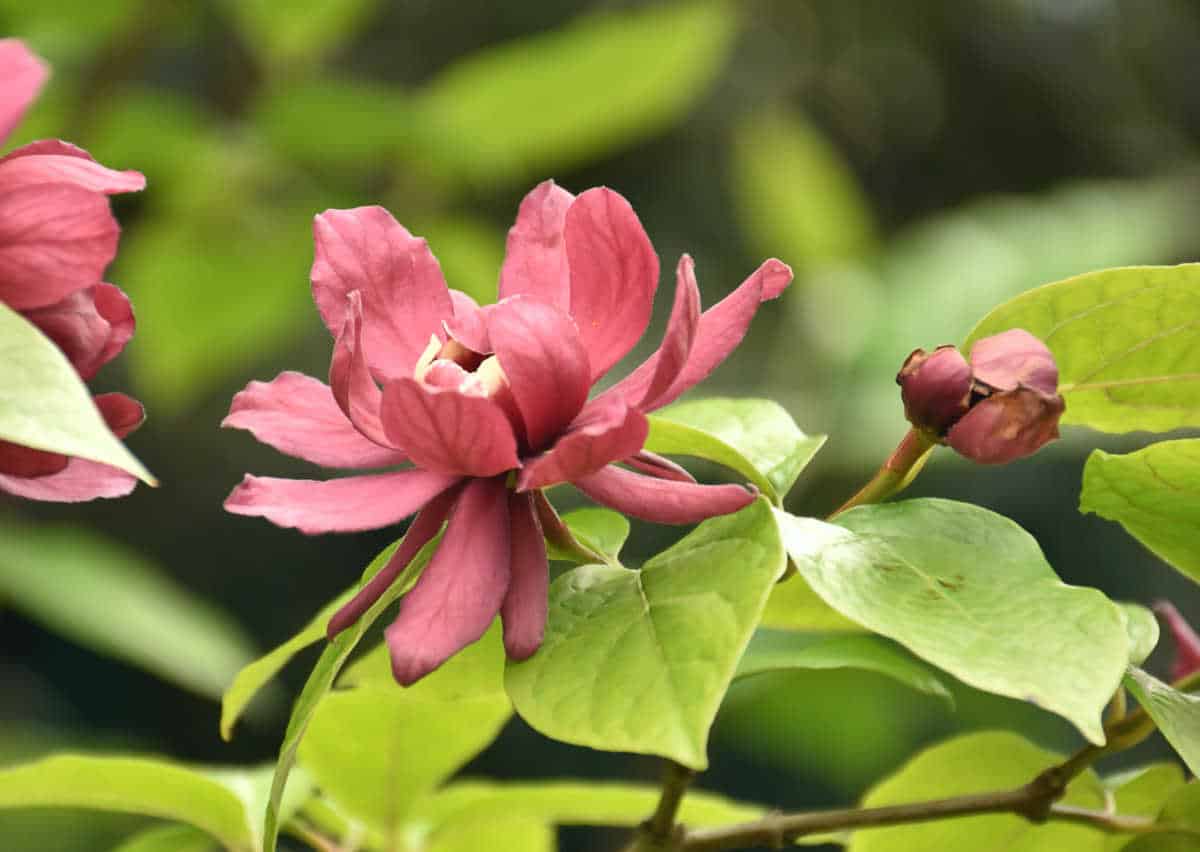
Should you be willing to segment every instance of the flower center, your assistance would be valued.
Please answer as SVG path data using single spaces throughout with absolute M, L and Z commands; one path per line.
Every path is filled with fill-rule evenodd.
M 414 378 L 432 387 L 454 389 L 462 393 L 492 398 L 502 395 L 509 385 L 507 378 L 495 356 L 486 356 L 471 350 L 455 339 L 449 337 L 444 343 L 434 335 L 414 367 Z

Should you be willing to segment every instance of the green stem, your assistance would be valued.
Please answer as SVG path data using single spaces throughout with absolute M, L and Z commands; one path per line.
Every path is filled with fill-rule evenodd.
M 677 815 L 683 798 L 696 773 L 692 770 L 673 761 L 667 761 L 664 772 L 661 795 L 655 812 L 639 826 L 632 841 L 626 848 L 626 852 L 673 852 L 682 848 L 684 828 L 676 824 Z
M 925 432 L 913 428 L 907 433 L 893 452 L 872 478 L 854 495 L 827 518 L 831 519 L 856 506 L 878 503 L 906 488 L 920 471 L 934 443 Z

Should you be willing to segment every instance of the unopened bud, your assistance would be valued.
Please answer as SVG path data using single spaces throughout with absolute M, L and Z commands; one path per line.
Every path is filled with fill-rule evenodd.
M 915 426 L 941 436 L 968 411 L 972 380 L 972 370 L 960 353 L 952 346 L 939 346 L 932 354 L 919 348 L 909 355 L 896 378 L 899 385 L 907 419 Z
M 1171 671 L 1171 680 L 1176 681 L 1200 671 L 1200 637 L 1174 605 L 1166 601 L 1160 601 L 1154 604 L 1153 609 L 1165 623 L 1172 636 L 1176 649 Z

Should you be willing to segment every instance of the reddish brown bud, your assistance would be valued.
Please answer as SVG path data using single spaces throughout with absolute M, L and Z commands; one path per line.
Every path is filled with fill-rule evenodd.
M 918 428 L 942 436 L 961 417 L 968 411 L 972 380 L 972 372 L 964 357 L 952 346 L 939 346 L 932 354 L 919 349 L 911 353 L 895 379 L 900 386 L 907 419 Z
M 983 464 L 1004 464 L 1029 455 L 1058 436 L 1057 423 L 1065 407 L 1062 397 L 1045 395 L 1029 387 L 1019 387 L 1013 390 L 999 392 L 981 400 L 949 430 L 945 442 L 964 457 Z
M 1170 677 L 1173 681 L 1181 679 L 1200 670 L 1200 637 L 1184 618 L 1174 605 L 1166 601 L 1159 601 L 1154 604 L 1153 609 L 1165 623 L 1173 639 L 1176 650 Z

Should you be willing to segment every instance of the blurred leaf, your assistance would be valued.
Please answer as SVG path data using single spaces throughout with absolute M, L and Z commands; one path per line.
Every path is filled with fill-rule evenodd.
M 658 453 L 695 456 L 719 463 L 745 476 L 779 506 L 801 472 L 825 442 L 825 435 L 808 436 L 801 431 L 785 409 L 773 401 L 762 399 L 711 398 L 675 404 L 650 416 L 651 429 L 645 444 L 647 450 Z
M 1200 830 L 1200 783 L 1194 779 L 1174 792 L 1168 800 L 1160 815 L 1160 820 L 1193 829 Z
M 776 585 L 769 598 L 761 623 L 763 627 L 776 629 L 822 633 L 837 632 L 861 632 L 865 630 L 863 626 L 848 618 L 825 602 L 800 574 L 793 574 Z
M 833 261 L 861 258 L 875 250 L 874 228 L 869 203 L 843 156 L 799 114 L 778 110 L 752 115 L 737 121 L 734 139 L 733 176 L 740 221 L 755 255 L 782 257 L 799 269 Z
M 1141 665 L 1149 656 L 1157 645 L 1160 634 L 1159 623 L 1154 613 L 1146 607 L 1136 603 L 1118 601 L 1117 605 L 1122 615 L 1130 643 L 1130 665 Z
M 706 767 L 708 730 L 760 615 L 770 589 L 784 568 L 784 557 L 767 502 L 761 498 L 739 513 L 707 520 L 677 544 L 647 561 L 639 572 L 608 565 L 585 565 L 567 572 L 551 585 L 545 639 L 540 650 L 525 662 L 508 664 L 505 684 L 517 710 L 530 725 L 551 738 L 608 751 L 631 751 L 665 756 L 698 770 Z
M 1131 667 L 1125 681 L 1127 687 L 1153 720 L 1164 737 L 1176 751 L 1194 775 L 1200 771 L 1200 697 L 1175 690 L 1137 667 Z
M 517 814 L 494 814 L 483 820 L 462 820 L 449 823 L 436 830 L 423 848 L 431 852 L 477 852 L 483 848 L 491 852 L 554 852 L 557 847 L 555 831 L 540 821 Z
M 422 134 L 410 156 L 423 173 L 431 170 L 446 181 L 485 184 L 517 184 L 553 173 L 657 133 L 680 119 L 707 89 L 726 59 L 737 24 L 732 6 L 716 0 L 653 4 L 635 11 L 601 13 L 579 17 L 566 28 L 529 37 L 470 55 L 441 74 L 418 94 Z
M 1035 746 L 1018 736 L 1007 732 L 984 732 L 953 738 L 920 753 L 896 773 L 873 788 L 863 800 L 863 806 L 871 807 L 1019 787 L 1062 758 Z M 850 852 L 961 852 L 1006 852 L 1017 849 L 1027 852 L 1087 852 L 1102 849 L 1106 835 L 1092 828 L 1053 821 L 1038 825 L 1012 814 L 992 814 L 856 831 L 849 846 Z M 1070 784 L 1062 801 L 1080 807 L 1103 809 L 1106 801 L 1098 778 L 1089 770 Z
M 630 534 L 630 523 L 623 515 L 612 510 L 597 507 L 580 509 L 565 514 L 561 518 L 578 541 L 596 553 L 608 558 L 615 565 L 620 565 L 619 552 Z M 551 543 L 547 542 L 548 554 L 551 559 L 575 562 L 580 561 L 575 555 L 561 552 Z
M 379 0 L 266 0 L 222 0 L 222 4 L 249 43 L 268 64 L 276 67 L 315 68 L 327 57 L 344 46 L 356 33 L 379 5 Z
M 1192 355 L 1200 345 L 1200 263 L 1170 267 L 1132 267 L 1095 272 L 1036 288 L 994 309 L 971 331 L 964 348 L 980 338 L 1020 326 L 1043 340 L 1054 354 L 1060 371 L 1059 387 L 1067 406 L 1062 421 L 1110 432 L 1161 431 L 1200 424 L 1200 373 L 1193 369 Z
M 111 852 L 217 852 L 218 848 L 210 836 L 187 825 L 167 825 L 144 830 L 133 836 L 117 847 Z
M 797 670 L 848 668 L 875 672 L 891 678 L 913 689 L 943 699 L 952 707 L 953 697 L 932 667 L 913 657 L 899 646 L 879 636 L 863 635 L 828 637 L 789 631 L 761 629 L 756 631 L 735 672 L 735 680 L 770 672 Z
M 20 314 L 0 302 L 0 362 L 6 366 L 0 373 L 0 439 L 41 450 L 85 458 L 117 467 L 152 485 L 158 482 L 110 431 L 92 400 L 91 394 L 61 350 Z
M 213 698 L 218 697 L 231 676 L 254 652 L 253 645 L 239 626 L 219 609 L 193 595 L 139 555 L 93 533 L 69 527 L 16 528 L 0 524 L 0 597 L 39 623 L 95 651 L 138 666 L 173 683 Z
M 1187 439 L 1159 442 L 1132 453 L 1115 455 L 1098 450 L 1091 452 L 1084 470 L 1080 509 L 1119 523 L 1151 551 L 1194 581 L 1200 582 L 1200 439 Z
M 499 272 L 504 258 L 505 247 L 504 230 L 493 226 L 489 223 L 463 215 L 417 220 L 413 230 L 426 238 L 439 261 L 449 287 L 465 292 L 481 304 L 489 304 L 497 300 Z
M 1173 792 L 1185 785 L 1182 769 L 1175 763 L 1160 763 L 1137 768 L 1114 778 L 1104 778 L 1104 784 L 1113 794 L 1113 810 L 1120 814 L 1156 818 Z M 1118 834 L 1109 837 L 1103 848 L 1107 852 L 1115 852 L 1126 846 L 1130 839 L 1127 835 Z
M 776 512 L 785 546 L 801 574 L 826 601 L 871 630 L 894 639 L 924 659 L 973 686 L 997 694 L 1030 701 L 1069 720 L 1093 743 L 1105 742 L 1100 714 L 1119 684 L 1129 658 L 1129 642 L 1120 610 L 1098 590 L 1064 585 L 1049 567 L 1035 540 L 1011 520 L 976 506 L 942 499 L 918 499 L 851 509 L 832 524 Z
M 261 818 L 268 805 L 273 777 L 273 766 L 267 765 L 250 769 L 244 768 L 226 768 L 206 769 L 204 774 L 220 783 L 236 795 L 242 803 L 254 837 L 255 849 L 261 848 Z M 315 794 L 316 786 L 312 777 L 300 768 L 292 772 L 289 785 L 283 796 L 279 809 L 281 824 L 286 824 Z
M 6 25 L 8 31 L 28 41 L 43 56 L 52 62 L 59 62 L 88 55 L 102 46 L 139 13 L 139 3 L 135 0 L 106 0 L 102 2 L 90 2 L 86 0 L 46 0 L 32 4 L 26 0 L 0 0 L 0 17 Z

